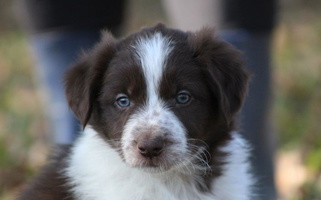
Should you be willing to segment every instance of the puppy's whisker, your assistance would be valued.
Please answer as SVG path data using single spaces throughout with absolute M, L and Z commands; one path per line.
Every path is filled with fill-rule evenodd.
M 200 139 L 190 138 L 189 138 L 186 140 L 190 143 L 191 142 L 199 142 L 203 145 L 204 145 L 208 148 L 209 148 L 208 144 L 204 141 Z

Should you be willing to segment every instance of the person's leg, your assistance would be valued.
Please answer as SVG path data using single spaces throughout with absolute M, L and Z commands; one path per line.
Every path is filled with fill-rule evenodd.
M 23 28 L 27 32 L 39 66 L 35 72 L 40 80 L 39 83 L 45 87 L 48 95 L 46 100 L 48 100 L 45 110 L 50 116 L 51 137 L 53 143 L 63 144 L 70 143 L 75 139 L 80 129 L 77 121 L 69 110 L 65 99 L 63 79 L 64 73 L 71 64 L 76 61 L 82 49 L 88 49 L 100 40 L 100 30 L 107 29 L 114 34 L 119 34 L 122 30 L 126 0 L 95 1 L 81 0 L 71 0 L 67 1 L 59 0 L 45 0 L 41 1 L 29 0 L 16 1 L 16 6 L 17 16 Z
M 63 77 L 67 68 L 74 62 L 75 62 L 81 53 L 81 51 L 92 47 L 95 43 L 99 41 L 100 35 L 100 31 L 51 31 L 53 32 L 48 32 L 33 34 L 31 38 L 31 44 L 35 54 L 38 64 L 37 72 L 41 80 L 40 83 L 43 83 L 47 93 L 48 93 L 48 103 L 45 108 L 50 120 L 49 126 L 53 143 L 62 144 L 67 144 L 72 142 L 75 138 L 80 130 L 79 122 L 75 118 L 67 105 L 64 90 Z
M 167 16 L 169 20 L 174 27 L 174 28 L 178 28 L 182 30 L 195 31 L 206 26 L 214 26 L 219 29 L 221 21 L 221 0 L 163 0 L 162 2 Z

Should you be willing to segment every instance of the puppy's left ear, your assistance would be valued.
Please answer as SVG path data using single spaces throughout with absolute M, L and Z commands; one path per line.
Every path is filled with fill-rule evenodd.
M 113 56 L 116 50 L 116 41 L 113 37 L 111 33 L 107 32 L 103 32 L 101 41 L 90 51 L 83 56 L 80 61 L 73 66 L 66 74 L 65 79 L 65 91 L 69 106 L 81 123 L 84 128 L 90 119 L 94 104 L 98 97 L 101 90 L 105 73 L 108 67 L 109 63 Z
M 244 98 L 246 94 L 248 85 L 249 74 L 244 67 L 243 61 L 238 50 L 237 50 L 231 45 L 221 40 L 216 37 L 214 29 L 204 28 L 200 31 L 189 35 L 189 44 L 193 51 L 195 57 L 201 65 L 208 85 L 213 95 L 217 98 L 219 109 L 223 115 L 227 123 L 230 123 L 233 119 L 234 115 L 239 111 L 243 103 Z

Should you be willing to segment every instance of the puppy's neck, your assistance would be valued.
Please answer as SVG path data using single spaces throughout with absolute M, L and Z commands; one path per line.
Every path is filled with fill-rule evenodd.
M 181 167 L 179 166 L 168 171 L 157 173 L 150 173 L 141 169 L 129 167 L 121 158 L 117 151 L 113 148 L 96 132 L 90 128 L 86 128 L 85 132 L 78 140 L 72 150 L 65 173 L 68 178 L 72 189 L 72 193 L 80 200 L 86 200 L 90 199 L 99 200 L 106 200 L 110 199 L 117 200 L 132 200 L 130 199 L 145 200 L 151 199 L 158 200 L 178 200 L 182 199 L 187 200 L 209 200 L 232 199 L 233 193 L 237 194 L 244 193 L 245 200 L 249 192 L 248 188 L 251 181 L 244 183 L 244 186 L 235 185 L 233 179 L 237 176 L 245 179 L 249 178 L 247 173 L 248 167 L 246 163 L 246 153 L 241 147 L 243 140 L 236 138 L 223 148 L 226 151 L 233 154 L 226 160 L 234 162 L 226 165 L 224 170 L 230 172 L 219 177 L 215 180 L 211 180 L 212 184 L 212 188 L 208 192 L 201 191 L 199 186 L 203 184 L 202 171 L 188 164 Z M 234 151 L 239 152 L 238 155 L 234 155 Z M 238 161 L 233 157 L 239 157 Z M 227 188 L 229 192 L 225 192 Z M 220 194 L 223 195 L 221 199 Z

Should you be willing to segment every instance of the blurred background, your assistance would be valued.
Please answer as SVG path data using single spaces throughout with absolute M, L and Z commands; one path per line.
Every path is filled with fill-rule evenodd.
M 278 145 L 276 166 L 277 170 L 276 179 L 281 200 L 321 200 L 321 194 L 321 0 L 280 0 L 277 26 L 274 31 L 273 42 L 273 72 L 274 78 L 273 117 L 278 137 Z M 35 60 L 30 50 L 26 36 L 21 30 L 13 13 L 14 8 L 12 0 L 0 0 L 0 200 L 11 200 L 30 178 L 45 162 L 50 146 L 49 137 L 47 131 L 48 122 L 42 110 L 46 95 L 39 85 L 38 80 L 34 76 Z M 143 26 L 152 25 L 160 21 L 167 21 L 159 1 L 155 0 L 131 0 L 127 6 L 125 32 L 129 33 Z

